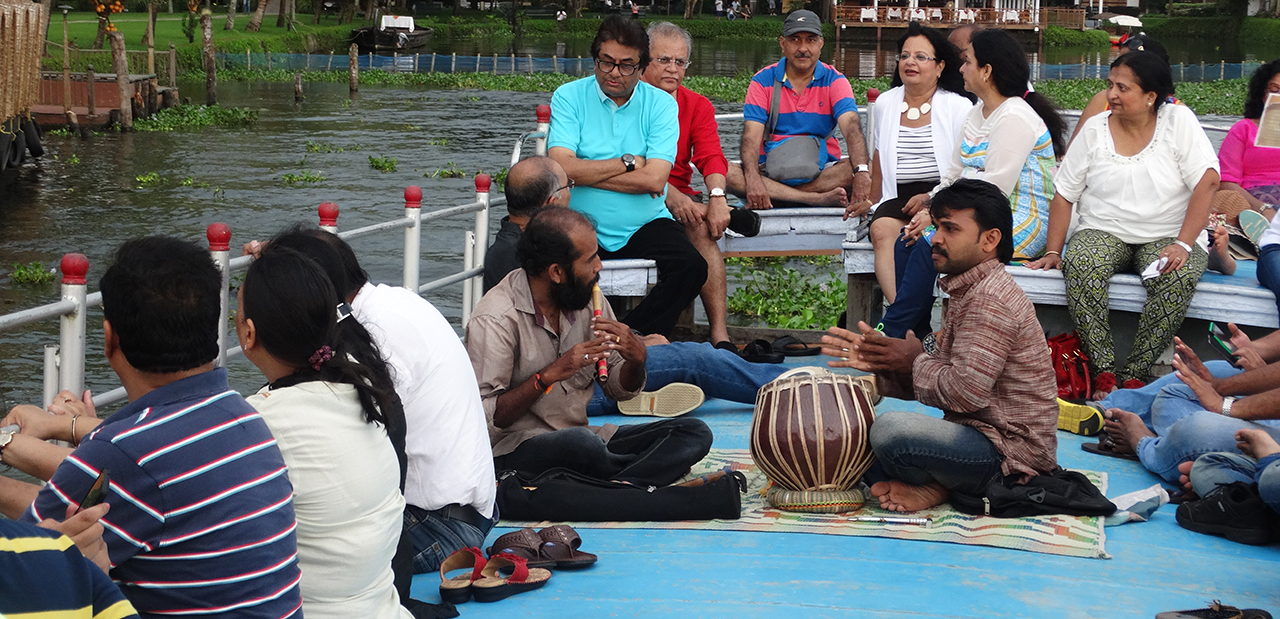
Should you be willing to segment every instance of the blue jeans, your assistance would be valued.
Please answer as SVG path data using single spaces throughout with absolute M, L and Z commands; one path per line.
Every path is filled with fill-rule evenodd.
M 666 486 L 680 478 L 707 455 L 713 440 L 712 432 L 705 422 L 692 418 L 675 418 L 650 423 L 620 426 L 607 443 L 588 427 L 575 427 L 544 433 L 525 440 L 513 452 L 495 458 L 495 470 L 500 471 L 515 470 L 528 477 L 535 477 L 552 468 L 563 467 L 597 479 L 620 480 L 643 486 Z
M 933 291 L 937 275 L 932 258 L 931 244 L 922 238 L 909 248 L 901 236 L 895 243 L 895 267 L 897 294 L 895 300 L 886 310 L 881 322 L 883 333 L 890 337 L 903 338 L 908 330 L 914 330 L 916 337 L 923 338 L 932 331 L 931 318 L 934 301 Z
M 1280 442 L 1280 420 L 1250 421 L 1226 417 L 1216 412 L 1201 410 L 1186 415 L 1172 425 L 1166 434 L 1154 438 L 1146 437 L 1139 440 L 1136 451 L 1143 466 L 1167 481 L 1177 484 L 1180 476 L 1177 466 L 1186 461 L 1193 461 L 1206 454 L 1217 452 L 1240 453 L 1236 446 L 1235 433 L 1242 429 L 1262 429 Z
M 715 348 L 707 343 L 673 342 L 669 344 L 647 347 L 645 391 L 653 391 L 675 382 L 694 384 L 701 388 L 707 397 L 743 403 L 754 403 L 759 388 L 775 379 L 787 369 L 778 364 L 751 363 L 730 351 Z M 617 401 L 606 398 L 598 383 L 587 409 L 588 416 L 618 414 Z
M 1257 267 L 1257 278 L 1262 285 L 1277 295 L 1277 307 L 1280 311 L 1280 244 L 1272 244 L 1260 248 Z
M 1170 427 L 1180 419 L 1193 412 L 1204 410 L 1192 390 L 1183 383 L 1173 372 L 1157 379 L 1138 389 L 1120 389 L 1113 392 L 1100 403 L 1107 408 L 1116 408 L 1137 414 L 1152 431 L 1161 436 L 1167 435 Z M 1223 360 L 1212 360 L 1205 363 L 1206 368 L 1216 378 L 1225 378 L 1241 373 L 1240 369 Z
M 1196 493 L 1203 498 L 1220 486 L 1240 481 L 1247 484 L 1257 484 L 1261 498 L 1273 511 L 1280 512 L 1280 454 L 1273 454 L 1257 460 L 1241 454 L 1225 453 L 1211 453 L 1199 457 L 1195 462 L 1190 475 L 1192 486 Z
M 870 429 L 870 442 L 877 459 L 863 478 L 868 485 L 883 481 L 898 480 L 914 486 L 923 486 L 935 481 L 950 491 L 972 496 L 981 496 L 990 484 L 1002 478 L 1002 457 L 988 438 L 976 429 L 919 413 L 892 410 L 878 416 Z
M 469 523 L 456 519 L 442 517 L 438 513 L 422 509 L 412 505 L 405 506 L 402 536 L 409 538 L 413 567 L 413 573 L 418 574 L 438 571 L 440 564 L 454 552 L 467 547 L 483 547 L 484 540 L 494 525 L 494 521 L 489 521 L 487 526 L 480 529 Z

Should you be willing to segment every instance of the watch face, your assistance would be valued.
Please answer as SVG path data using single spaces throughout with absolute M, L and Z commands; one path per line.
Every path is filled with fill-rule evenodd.
M 621 158 L 624 163 L 629 165 L 634 163 L 635 159 L 633 155 L 629 154 L 624 154 Z

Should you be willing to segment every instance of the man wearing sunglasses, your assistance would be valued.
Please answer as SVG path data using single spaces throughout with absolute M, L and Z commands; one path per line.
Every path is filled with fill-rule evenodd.
M 614 15 L 604 20 L 591 47 L 595 68 L 594 75 L 560 86 L 553 95 L 548 153 L 577 185 L 572 190 L 571 207 L 588 216 L 596 227 L 601 259 L 651 259 L 657 263 L 659 281 L 647 296 L 622 321 L 643 334 L 670 334 L 681 311 L 696 298 L 707 277 L 707 264 L 665 204 L 668 177 L 675 163 L 679 129 L 677 101 L 661 90 L 639 80 L 649 61 L 649 39 L 639 22 Z

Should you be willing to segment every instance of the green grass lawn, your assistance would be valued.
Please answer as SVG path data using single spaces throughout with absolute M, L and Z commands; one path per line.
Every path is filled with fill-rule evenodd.
M 250 33 L 243 31 L 251 14 L 237 13 L 235 30 L 223 30 L 226 14 L 220 13 L 213 16 L 213 34 L 216 47 L 235 47 L 241 49 L 251 41 L 264 41 L 289 35 L 285 28 L 276 28 L 276 15 L 268 15 L 264 17 L 260 33 Z M 68 35 L 74 47 L 89 48 L 94 41 L 98 27 L 96 14 L 92 12 L 73 12 L 68 15 Z M 183 13 L 170 14 L 161 12 L 156 23 L 156 48 L 167 48 L 170 42 L 180 46 L 188 43 L 183 31 Z M 146 26 L 146 15 L 138 13 L 115 14 L 111 20 L 124 37 L 127 49 L 141 49 Z M 290 38 L 308 35 L 327 35 L 337 31 L 346 36 L 351 28 L 364 25 L 361 23 L 338 25 L 336 16 L 323 17 L 319 25 L 311 25 L 312 16 L 298 14 L 297 33 Z M 50 25 L 49 36 L 51 40 L 61 43 L 62 34 L 61 15 L 55 15 Z M 198 24 L 195 33 L 195 45 L 200 43 L 200 35 Z M 283 49 L 273 49 L 270 51 L 290 51 Z

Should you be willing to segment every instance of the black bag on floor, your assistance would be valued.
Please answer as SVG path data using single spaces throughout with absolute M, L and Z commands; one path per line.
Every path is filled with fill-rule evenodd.
M 598 522 L 607 521 L 669 521 L 723 519 L 738 519 L 741 512 L 741 494 L 746 491 L 746 479 L 740 472 L 733 472 L 699 486 L 644 487 L 623 482 L 595 479 L 565 468 L 554 468 L 532 479 L 527 478 L 516 471 L 506 471 L 501 474 L 497 494 L 497 502 L 503 519 Z
M 1035 476 L 1025 484 L 1011 483 L 1015 476 L 1009 476 L 988 486 L 984 496 L 970 496 L 952 493 L 948 502 L 957 510 L 970 515 L 982 515 L 1006 518 L 1043 515 L 1108 516 L 1115 512 L 1116 508 L 1086 476 L 1078 472 L 1059 468 L 1051 474 Z

